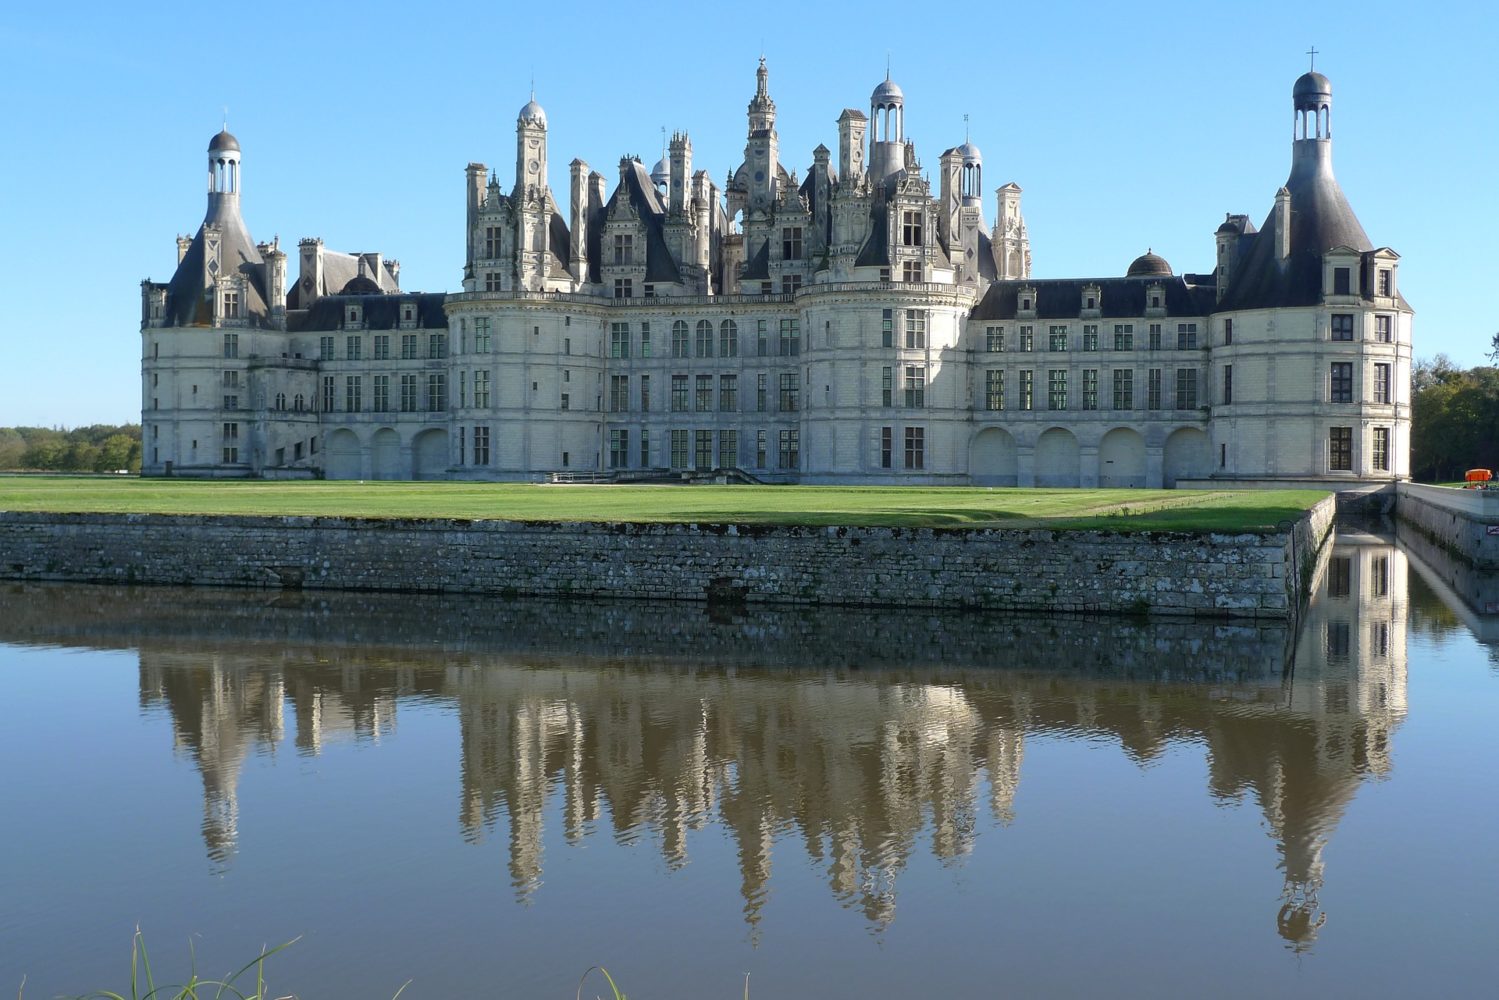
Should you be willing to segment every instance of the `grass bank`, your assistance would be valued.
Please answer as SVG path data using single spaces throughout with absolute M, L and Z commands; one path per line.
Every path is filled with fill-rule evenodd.
M 0 511 L 335 516 L 362 518 L 449 518 L 530 521 L 705 522 L 824 526 L 961 527 L 1210 531 L 1264 531 L 1296 518 L 1327 494 L 1314 490 L 1200 491 L 1110 489 L 1019 489 L 787 486 L 623 486 L 315 481 L 286 482 L 66 477 L 0 478 Z

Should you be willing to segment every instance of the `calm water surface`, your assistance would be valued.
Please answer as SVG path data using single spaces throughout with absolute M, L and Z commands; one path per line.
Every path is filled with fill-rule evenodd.
M 1488 587 L 1380 535 L 1342 531 L 1298 631 L 1270 626 L 852 612 L 711 613 L 698 607 L 23 586 L 0 592 L 0 994 L 42 998 L 126 985 L 131 930 L 143 927 L 157 968 L 185 976 L 190 941 L 202 971 L 222 973 L 250 958 L 261 945 L 303 936 L 269 966 L 273 990 L 313 997 L 407 997 L 571 997 L 583 970 L 603 963 L 633 998 L 739 997 L 748 971 L 752 996 L 1341 996 L 1494 995 L 1499 918 L 1499 745 L 1499 618 L 1473 612 L 1458 595 Z

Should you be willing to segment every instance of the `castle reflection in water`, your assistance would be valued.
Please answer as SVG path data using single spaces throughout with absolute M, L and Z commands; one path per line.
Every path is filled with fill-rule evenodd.
M 607 826 L 621 839 L 653 836 L 671 867 L 688 861 L 690 831 L 716 824 L 737 844 L 746 921 L 756 923 L 772 877 L 772 854 L 794 835 L 822 870 L 837 897 L 879 927 L 894 918 L 899 877 L 923 835 L 944 862 L 970 854 L 983 812 L 1002 825 L 1014 820 L 1027 740 L 1046 735 L 1112 740 L 1142 765 L 1184 741 L 1206 748 L 1209 794 L 1226 802 L 1253 796 L 1280 851 L 1284 895 L 1276 920 L 1293 948 L 1309 945 L 1325 919 L 1318 902 L 1325 845 L 1362 780 L 1391 770 L 1391 737 L 1405 714 L 1407 565 L 1403 551 L 1376 536 L 1341 533 L 1320 570 L 1315 597 L 1294 637 L 1282 626 L 1108 619 L 914 615 L 858 611 L 720 613 L 683 605 L 554 604 L 353 595 L 248 596 L 240 592 L 23 587 L 5 592 L 0 640 L 139 649 L 140 706 L 169 714 L 176 750 L 192 758 L 204 785 L 203 835 L 210 858 L 230 865 L 238 836 L 237 781 L 247 757 L 292 741 L 298 753 L 316 755 L 335 740 L 376 741 L 397 728 L 402 703 L 437 703 L 456 713 L 461 735 L 459 829 L 473 842 L 503 828 L 508 836 L 510 877 L 521 898 L 539 891 L 546 817 L 560 814 L 563 839 L 572 844 Z

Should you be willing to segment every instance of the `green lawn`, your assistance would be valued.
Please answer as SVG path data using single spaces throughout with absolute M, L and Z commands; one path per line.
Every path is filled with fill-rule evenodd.
M 1040 527 L 1069 529 L 1258 531 L 1294 518 L 1327 494 L 1314 490 L 1202 491 L 1103 489 L 987 489 L 969 488 L 766 486 L 648 486 L 353 482 L 201 481 L 127 478 L 51 477 L 0 477 L 0 510 L 255 515 L 325 515 L 376 518 L 421 517 L 547 521 L 707 522 L 770 524 L 923 527 Z

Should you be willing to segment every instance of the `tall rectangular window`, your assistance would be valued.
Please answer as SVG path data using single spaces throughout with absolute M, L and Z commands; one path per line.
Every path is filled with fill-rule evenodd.
M 1048 371 L 1048 410 L 1065 410 L 1067 406 L 1067 371 L 1063 369 L 1053 369 Z
M 628 266 L 633 265 L 633 234 L 615 234 L 613 238 L 613 264 L 617 266 Z
M 924 408 L 925 402 L 926 368 L 921 365 L 906 365 L 905 369 L 904 388 L 904 407 L 909 408 Z
M 1049 341 L 1048 346 L 1050 350 L 1055 352 L 1068 350 L 1068 331 L 1066 326 L 1058 326 L 1054 325 L 1049 327 Z
M 1197 348 L 1197 323 L 1179 323 L 1177 334 L 1177 350 L 1189 350 Z
M 1148 329 L 1148 349 L 1152 351 L 1160 351 L 1163 347 L 1162 324 L 1156 323 L 1150 323 Z
M 1018 350 L 1024 352 L 1031 352 L 1034 348 L 1034 330 L 1033 326 L 1027 325 L 1021 325 L 1018 330 Z
M 881 334 L 881 347 L 890 348 L 894 346 L 894 330 L 893 309 L 885 309 L 882 311 Z
M 799 468 L 799 429 L 784 429 L 779 432 L 778 469 L 794 470 Z
M 322 360 L 335 360 L 335 338 L 330 335 L 326 335 L 319 338 L 319 358 Z
M 235 423 L 224 423 L 222 427 L 222 459 L 224 463 L 238 463 L 238 450 L 237 446 L 239 425 Z
M 1133 334 L 1133 324 L 1116 324 L 1114 330 L 1114 351 L 1130 351 L 1134 349 Z
M 799 408 L 799 377 L 796 372 L 779 374 L 779 408 L 781 412 L 796 412 Z
M 672 374 L 671 379 L 671 390 L 670 407 L 672 412 L 686 412 L 688 408 L 688 397 L 689 389 L 688 376 L 684 374 Z
M 782 229 L 782 259 L 790 261 L 802 260 L 803 251 L 803 229 L 799 226 L 789 226 Z
M 377 335 L 373 336 L 373 360 L 390 360 L 390 335 Z
M 1176 369 L 1175 377 L 1176 387 L 1176 396 L 1175 409 L 1180 410 L 1192 409 L 1198 407 L 1197 377 L 1198 373 L 1196 369 L 1188 368 Z
M 1224 320 L 1224 342 L 1226 346 L 1231 346 L 1233 342 L 1233 320 L 1230 318 Z
M 1353 403 L 1353 362 L 1332 362 L 1330 365 L 1328 401 L 1334 403 Z
M 713 324 L 707 320 L 701 320 L 696 324 L 695 333 L 695 356 L 699 358 L 713 358 L 714 336 Z
M 670 433 L 670 467 L 674 469 L 684 469 L 688 467 L 690 442 L 689 431 L 682 429 L 672 429 Z
M 1390 466 L 1389 459 L 1390 427 L 1373 427 L 1372 432 L 1372 462 L 1374 470 L 1383 471 L 1389 471 Z
M 447 338 L 445 334 L 441 333 L 429 333 L 428 356 L 429 359 L 440 359 L 447 357 Z
M 361 360 L 362 354 L 362 337 L 357 335 L 351 335 L 346 337 L 346 360 L 355 361 Z
M 1004 326 L 991 326 L 986 328 L 986 350 L 989 352 L 1000 352 L 1004 351 Z
M 700 412 L 712 411 L 713 395 L 713 376 L 709 374 L 698 374 L 696 378 L 695 393 L 695 411 Z
M 1354 316 L 1350 314 L 1332 314 L 1330 324 L 1330 336 L 1333 341 L 1352 341 L 1354 337 Z
M 630 357 L 630 332 L 628 323 L 620 322 L 613 322 L 610 329 L 610 357 L 617 359 L 626 359 Z
M 642 428 L 640 434 L 640 439 L 639 460 L 641 468 L 651 468 L 650 449 L 650 432 L 648 428 Z
M 417 335 L 413 334 L 403 334 L 401 337 L 401 360 L 413 360 L 417 358 Z
M 1034 407 L 1034 370 L 1020 370 L 1018 374 L 1019 380 L 1019 409 L 1023 411 L 1031 411 Z
M 476 425 L 473 429 L 473 465 L 488 465 L 490 461 L 490 427 Z
M 720 412 L 737 412 L 737 375 L 731 374 L 721 374 L 719 378 L 719 403 L 718 408 Z
M 473 403 L 475 407 L 486 408 L 490 406 L 490 371 L 486 369 L 474 370 L 473 377 L 474 390 L 473 397 Z
M 1195 409 L 1198 404 L 1198 370 L 1187 367 L 1177 367 L 1177 409 Z
M 640 408 L 641 412 L 646 413 L 650 412 L 651 399 L 651 376 L 643 373 L 640 377 Z
M 985 372 L 985 409 L 992 411 L 1002 411 L 1004 407 L 1004 370 L 990 369 Z
M 738 432 L 732 428 L 718 431 L 719 447 L 719 466 L 723 468 L 735 468 L 739 467 L 738 448 Z
M 335 409 L 336 391 L 336 380 L 334 376 L 323 376 L 322 380 L 321 393 L 322 412 L 332 413 Z
M 882 376 L 881 389 L 882 393 L 881 404 L 884 408 L 893 406 L 893 395 L 894 371 L 893 367 L 887 366 L 882 368 Z
M 1112 372 L 1113 388 L 1113 408 L 1117 410 L 1128 410 L 1133 409 L 1133 371 L 1126 369 L 1117 369 Z
M 1097 369 L 1083 369 L 1082 374 L 1082 395 L 1081 406 L 1083 410 L 1098 410 L 1098 391 L 1099 373 Z
M 800 335 L 799 318 L 783 318 L 780 322 L 780 356 L 797 356 L 800 352 Z
M 927 317 L 925 312 L 920 310 L 906 310 L 905 315 L 905 348 L 910 349 L 925 349 L 927 345 Z
M 1334 267 L 1333 272 L 1333 295 L 1351 295 L 1351 269 L 1346 267 Z
M 767 411 L 768 406 L 768 375 L 765 373 L 758 373 L 756 380 L 756 411 L 761 412 Z
M 490 226 L 485 229 L 484 259 L 494 259 L 501 256 L 502 238 L 502 228 L 497 226 Z
M 390 408 L 390 375 L 375 375 L 372 379 L 372 404 L 374 412 L 388 412 Z
M 609 380 L 609 387 L 608 408 L 610 412 L 623 412 L 629 409 L 629 375 L 610 375 Z
M 893 427 L 886 426 L 880 429 L 880 467 L 886 469 L 892 468 L 893 462 Z
M 902 211 L 902 245 L 908 247 L 918 247 L 923 245 L 922 211 Z
M 1391 366 L 1387 363 L 1375 363 L 1373 367 L 1373 403 L 1386 404 L 1392 402 L 1390 377 Z
M 223 335 L 223 357 L 230 359 L 235 359 L 239 357 L 239 335 L 236 333 L 227 333 Z
M 768 446 L 767 442 L 768 434 L 767 430 L 756 430 L 756 444 L 755 467 L 761 469 L 767 468 L 768 462 Z
M 1223 371 L 1222 394 L 1222 403 L 1229 406 L 1233 401 L 1233 372 L 1232 365 L 1223 365 Z
M 1329 433 L 1329 470 L 1334 471 L 1352 471 L 1352 437 L 1353 429 L 1349 427 L 1331 427 Z
M 415 412 L 418 408 L 418 377 L 414 374 L 402 374 L 400 378 L 400 387 L 401 391 L 400 402 L 400 408 L 402 412 Z
M 713 431 L 704 429 L 694 431 L 694 465 L 697 471 L 706 471 L 713 468 Z
M 473 320 L 474 330 L 474 349 L 476 353 L 485 354 L 491 353 L 492 347 L 491 323 L 489 317 L 478 317 Z
M 1377 270 L 1376 275 L 1376 281 L 1377 295 L 1383 297 L 1387 297 L 1391 296 L 1393 287 L 1391 270 L 1382 268 Z
M 640 358 L 648 358 L 652 357 L 651 341 L 651 331 L 649 322 L 641 322 L 640 345 Z
M 447 410 L 447 386 L 445 373 L 436 372 L 428 374 L 428 383 L 427 408 L 428 412 L 441 412 Z
M 1098 328 L 1097 324 L 1087 324 L 1083 326 L 1082 341 L 1082 349 L 1086 352 L 1095 352 L 1099 350 L 1099 341 Z
M 905 468 L 909 470 L 924 470 L 924 428 L 918 427 L 906 427 L 904 433 Z
M 1391 315 L 1376 315 L 1375 320 L 1375 338 L 1377 342 L 1386 343 L 1391 343 L 1393 339 L 1392 329 L 1393 327 Z
M 671 334 L 671 358 L 690 358 L 690 341 L 688 324 L 684 321 L 678 320 L 673 323 Z
M 1162 369 L 1154 368 L 1148 370 L 1147 377 L 1147 410 L 1159 410 L 1163 408 L 1162 389 Z
M 763 357 L 768 356 L 768 321 L 760 318 L 756 323 L 757 349 L 757 356 Z

